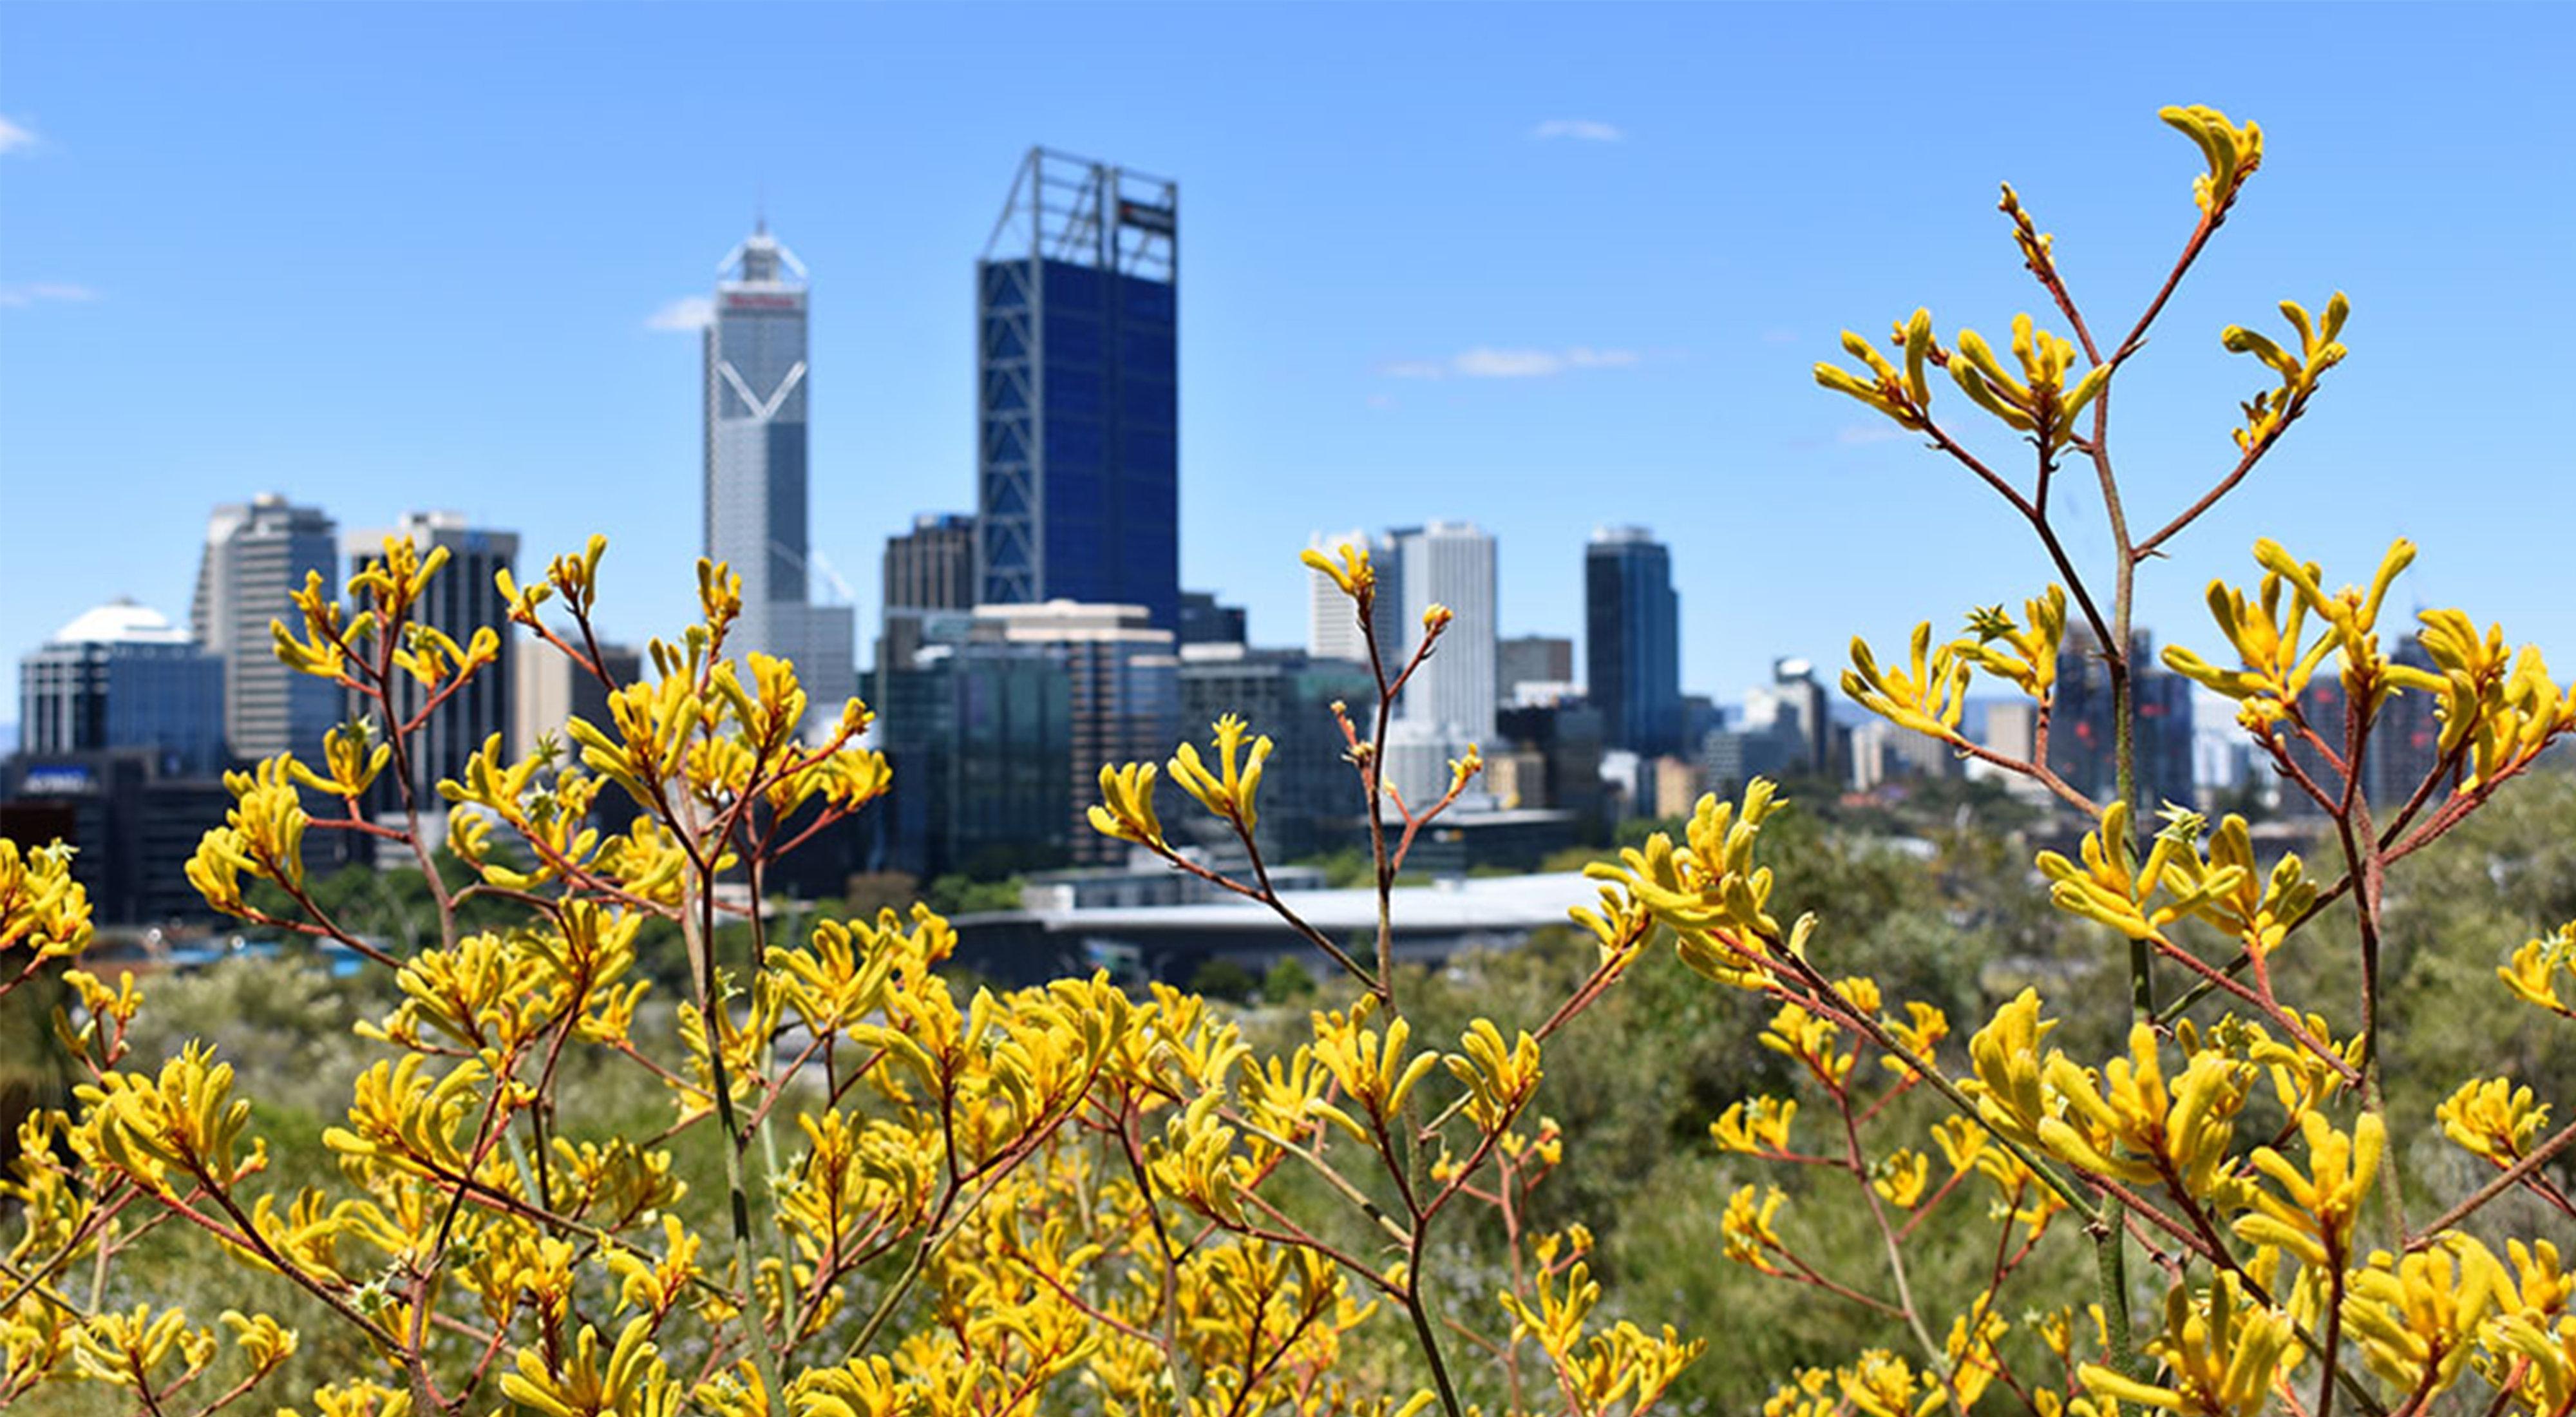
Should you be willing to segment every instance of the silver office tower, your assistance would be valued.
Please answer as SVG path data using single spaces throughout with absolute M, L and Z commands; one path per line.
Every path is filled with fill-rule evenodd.
M 833 717 L 854 689 L 854 610 L 848 605 L 816 605 L 809 600 L 807 291 L 804 265 L 768 233 L 764 222 L 722 262 L 712 316 L 705 332 L 704 555 L 728 565 L 742 579 L 743 609 L 726 647 L 736 657 L 756 652 L 794 660 L 816 716 Z
M 231 753 L 238 758 L 264 758 L 288 752 L 317 756 L 324 733 L 341 720 L 345 707 L 343 691 L 332 682 L 300 673 L 277 659 L 269 627 L 274 619 L 297 623 L 290 597 L 315 572 L 337 599 L 336 524 L 322 509 L 292 505 L 283 496 L 269 492 L 248 503 L 219 505 L 211 515 L 191 617 L 193 638 L 225 663 L 224 732 Z

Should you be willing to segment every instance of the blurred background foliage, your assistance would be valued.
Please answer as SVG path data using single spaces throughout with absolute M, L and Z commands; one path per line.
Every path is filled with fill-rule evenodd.
M 1712 987 L 1663 954 L 1647 962 L 1549 1044 L 1537 1107 L 1563 1131 L 1565 1163 L 1537 1188 L 1529 1229 L 1587 1223 L 1611 1315 L 1718 1340 L 1669 1398 L 1673 1411 L 1751 1412 L 1793 1366 L 1844 1360 L 1880 1329 L 1869 1315 L 1818 1290 L 1765 1277 L 1722 1259 L 1719 1217 L 1737 1186 L 1777 1184 L 1791 1196 L 1781 1230 L 1820 1271 L 1869 1291 L 1884 1280 L 1877 1239 L 1862 1208 L 1838 1203 L 1849 1179 L 1718 1152 L 1706 1129 L 1731 1102 L 1765 1091 L 1817 1101 L 1790 1062 L 1754 1044 L 1771 1011 L 1757 996 Z M 1823 916 L 1817 957 L 1830 973 L 1875 975 L 1891 1000 L 1926 1000 L 1958 1019 L 1981 1018 L 2026 983 L 2043 981 L 2065 1026 L 2052 1040 L 2079 1058 L 2111 1056 L 2124 1015 L 2120 941 L 2048 906 L 2028 864 L 2037 815 L 2001 797 L 1965 793 L 1852 809 L 1809 798 L 1765 831 L 1779 905 Z M 2435 1206 L 2474 1187 L 2487 1173 L 2428 1123 L 2448 1080 L 2505 1070 L 2547 1099 L 2576 1095 L 2576 1032 L 2504 999 L 2493 973 L 2516 946 L 2576 914 L 2576 774 L 2562 764 L 2512 788 L 2466 826 L 2397 869 L 2389 885 L 2388 1056 L 2392 1111 L 2425 1124 L 2403 1164 L 2410 1193 Z M 351 1029 L 392 997 L 380 970 L 335 979 L 315 960 L 288 953 L 151 978 L 134 1038 L 138 1057 L 166 1056 L 191 1036 L 213 1039 L 258 1107 L 257 1132 L 271 1138 L 271 1189 L 328 1180 L 335 1164 L 318 1139 L 345 1111 L 347 1081 L 378 1053 Z M 266 1306 L 306 1334 L 280 1391 L 350 1375 L 361 1356 L 298 1292 L 225 1261 L 189 1236 L 155 1235 L 105 1282 L 110 1303 L 151 1299 L 200 1311 Z M 1591 967 L 1591 944 L 1571 929 L 1545 931 L 1518 951 L 1464 956 L 1403 986 L 1421 1037 L 1454 1036 L 1472 1017 L 1543 1018 Z M 667 1093 L 642 1071 L 574 1050 L 560 1116 L 580 1122 L 572 1140 L 659 1137 L 674 1119 Z M 1239 1009 L 1255 1048 L 1291 1050 L 1308 1037 L 1306 1009 L 1341 1004 L 1344 985 L 1287 962 L 1261 975 L 1237 967 L 1200 985 Z M 1985 1187 L 1962 1186 L 1909 1243 L 1938 1306 L 1962 1300 L 1981 1279 L 2000 1232 Z M 1450 1320 L 1491 1336 L 1505 1326 L 1490 1302 L 1504 1258 L 1500 1226 L 1480 1207 L 1436 1252 Z M 0 1005 L 0 1073 L 16 1106 L 61 1087 L 48 1016 L 60 997 L 26 989 Z M 326 906 L 395 941 L 434 918 L 418 876 L 341 874 L 325 882 Z M 2348 917 L 2329 913 L 2275 963 L 2286 997 L 2350 1000 L 2356 953 Z M 2005 1296 L 2081 1293 L 2091 1274 L 2079 1234 L 2059 1226 Z M 722 1164 L 702 1127 L 675 1139 L 687 1221 L 712 1228 L 724 1195 Z M 2482 1234 L 2545 1233 L 2550 1220 L 2511 1198 L 2471 1226 Z M 1352 1353 L 1356 1368 L 1409 1372 L 1413 1353 L 1387 1325 L 1383 1350 Z M 114 1395 L 70 1384 L 43 1390 L 31 1410 L 68 1413 Z M 947 905 L 1002 899 L 999 883 L 934 883 Z M 1498 1397 L 1497 1377 L 1466 1362 L 1460 1377 L 1471 1400 Z M 672 993 L 663 990 L 637 1031 L 668 1033 Z M 893 901 L 821 901 L 825 914 Z M 2020 1312 L 2006 1303 L 2020 1343 L 2032 1343 Z M 874 881 L 854 898 L 911 884 Z M 1801 1206 L 1810 1186 L 1834 1192 Z

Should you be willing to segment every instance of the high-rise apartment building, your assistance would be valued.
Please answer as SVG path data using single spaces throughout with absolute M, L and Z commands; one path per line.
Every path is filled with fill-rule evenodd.
M 807 286 L 802 262 L 767 232 L 765 221 L 722 262 L 711 319 L 704 333 L 704 555 L 727 564 L 742 579 L 743 607 L 726 646 L 736 658 L 756 652 L 794 660 L 816 717 L 835 717 L 854 688 L 855 622 L 851 606 L 812 603 L 809 527 Z
M 1651 756 L 1676 752 L 1681 746 L 1682 695 L 1680 690 L 1678 597 L 1673 589 L 1669 551 L 1643 527 L 1603 527 L 1595 530 L 1585 556 L 1588 695 L 1604 712 L 1611 746 Z
M 2440 764 L 2440 722 L 2434 711 L 2439 699 L 2419 690 L 2406 690 L 2389 696 L 2374 713 L 2361 771 L 2363 796 L 2373 807 L 2389 812 L 2403 806 Z M 2339 675 L 2322 673 L 2312 678 L 2300 701 L 2301 714 L 2310 728 L 2341 757 L 2345 749 L 2349 704 Z M 2309 741 L 2294 734 L 2288 736 L 2292 760 L 2329 796 L 2341 793 L 2345 774 Z M 2298 784 L 2285 778 L 2279 788 L 2283 811 L 2295 815 L 2323 815 L 2324 811 Z M 2395 663 L 2426 671 L 2436 671 L 2431 656 L 2410 636 L 2389 657 Z M 2267 755 L 2258 759 L 2271 772 Z
M 218 775 L 227 764 L 223 736 L 224 664 L 157 612 L 122 599 L 82 613 L 20 662 L 20 750 L 34 756 L 130 749 L 151 753 L 158 776 L 203 777 Z
M 1315 534 L 1308 545 L 1340 564 L 1339 549 L 1345 545 L 1368 551 L 1377 584 L 1370 627 L 1389 662 L 1386 667 L 1390 675 L 1398 669 L 1419 635 L 1418 623 L 1408 627 L 1404 619 L 1403 558 L 1393 538 L 1356 529 L 1339 535 Z M 1360 627 L 1352 602 L 1329 576 L 1310 571 L 1310 615 L 1307 651 L 1312 657 L 1368 663 L 1367 636 Z
M 2099 641 L 2087 624 L 2069 625 L 2058 655 L 2049 729 L 2049 766 L 2063 780 L 2098 803 L 2114 800 L 2118 795 L 2116 714 L 2113 687 Z M 2193 771 L 2193 726 L 2190 681 L 2160 667 L 2150 634 L 2133 630 L 2130 653 L 2133 738 L 2139 817 L 2149 819 L 2166 802 L 2192 806 L 2196 799 Z
M 337 598 L 337 524 L 320 508 L 294 506 L 274 492 L 247 503 L 218 506 L 211 515 L 192 611 L 193 639 L 224 661 L 224 733 L 230 753 L 237 758 L 263 758 L 286 752 L 318 753 L 323 734 L 341 719 L 345 706 L 342 690 L 331 682 L 294 671 L 276 657 L 270 622 L 295 617 L 289 596 L 304 586 L 308 573 L 318 573 Z
M 1032 604 L 1058 600 L 1143 606 L 1154 627 L 1177 631 L 1179 611 L 1177 384 L 1177 183 L 1038 148 L 1025 157 L 977 270 L 979 603 Z
M 385 558 L 387 541 L 407 541 L 424 559 L 441 548 L 449 555 L 445 568 L 431 580 L 412 612 L 415 622 L 439 630 L 464 648 L 478 629 L 488 627 L 503 639 L 502 654 L 430 715 L 415 738 L 411 761 L 413 801 L 422 807 L 424 826 L 441 835 L 446 817 L 436 789 L 442 779 L 463 777 L 467 760 L 494 734 L 502 735 L 506 752 L 515 727 L 516 657 L 507 651 L 513 627 L 495 581 L 496 572 L 514 569 L 517 533 L 473 527 L 459 512 L 408 512 L 392 528 L 349 533 L 344 542 L 348 573 L 353 576 Z M 422 686 L 407 676 L 397 676 L 391 710 L 407 717 L 419 711 Z M 398 798 L 387 796 L 375 809 L 392 810 Z M 380 780 L 378 792 L 388 792 L 392 784 Z

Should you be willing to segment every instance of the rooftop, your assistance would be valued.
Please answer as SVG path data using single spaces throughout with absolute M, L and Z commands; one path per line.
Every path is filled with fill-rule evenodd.
M 52 638 L 52 643 L 187 644 L 192 636 L 159 612 L 121 597 L 85 612 L 66 624 Z
M 1530 928 L 1569 923 L 1568 910 L 1576 906 L 1597 907 L 1600 886 L 1577 871 L 1462 880 L 1397 890 L 1392 907 L 1397 931 L 1448 932 L 1476 929 Z M 1115 930 L 1122 927 L 1285 928 L 1267 906 L 1252 902 L 1222 901 L 1178 906 L 1085 908 L 1032 912 L 1054 929 Z M 1321 931 L 1338 936 L 1376 929 L 1375 890 L 1364 888 L 1280 891 L 1280 902 Z

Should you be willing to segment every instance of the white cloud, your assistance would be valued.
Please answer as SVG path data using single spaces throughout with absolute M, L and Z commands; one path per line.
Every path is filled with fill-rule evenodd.
M 1625 135 L 1621 129 L 1608 122 L 1586 119 L 1552 119 L 1540 123 L 1531 130 L 1530 136 L 1539 141 L 1570 139 L 1589 142 L 1613 143 L 1623 141 Z
M 1632 368 L 1645 358 L 1638 351 L 1577 346 L 1559 350 L 1478 346 L 1444 359 L 1396 361 L 1380 366 L 1379 373 L 1388 377 L 1417 379 L 1468 378 L 1507 379 L 1552 377 L 1570 370 Z
M 37 145 L 38 139 L 34 133 L 4 117 L 0 117 L 0 153 L 5 153 Z
M 704 296 L 685 296 L 671 300 L 647 318 L 646 324 L 649 329 L 665 331 L 695 331 L 705 328 L 713 319 L 714 311 L 712 298 Z
M 1566 356 L 1542 350 L 1477 347 L 1455 356 L 1451 363 L 1456 372 L 1464 377 L 1481 378 L 1523 378 L 1552 376 L 1570 366 Z
M 97 292 L 85 286 L 62 282 L 29 282 L 0 287 L 0 307 L 23 307 L 39 303 L 84 303 L 97 299 Z

